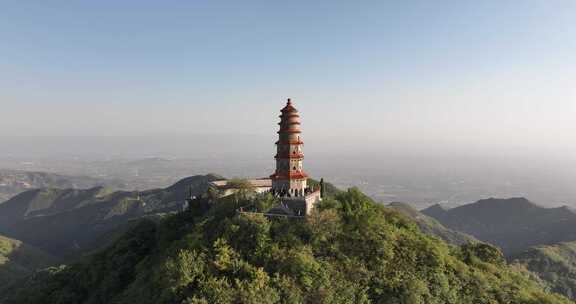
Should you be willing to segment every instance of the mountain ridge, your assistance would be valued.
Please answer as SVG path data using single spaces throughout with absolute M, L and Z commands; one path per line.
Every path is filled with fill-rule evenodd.
M 439 221 L 430 216 L 423 214 L 407 203 L 395 202 L 386 205 L 390 208 L 396 210 L 409 217 L 416 222 L 424 234 L 437 237 L 452 245 L 460 245 L 468 243 L 480 242 L 472 236 L 444 227 Z
M 537 205 L 525 198 L 497 199 L 492 198 L 482 200 L 469 204 L 442 211 L 437 205 L 423 210 L 421 212 L 434 218 L 448 228 L 469 234 L 483 241 L 499 246 L 508 256 L 536 245 L 552 244 L 564 241 L 576 240 L 576 232 L 573 228 L 576 224 L 576 214 L 566 207 L 546 208 Z
M 421 233 L 415 222 L 395 211 L 376 203 L 354 188 L 332 197 L 326 198 L 309 217 L 302 219 L 267 218 L 258 214 L 240 214 L 236 212 L 237 204 L 256 204 L 258 200 L 267 198 L 258 196 L 239 202 L 233 199 L 220 199 L 205 209 L 202 204 L 192 205 L 189 211 L 170 215 L 157 222 L 143 220 L 108 247 L 78 263 L 40 272 L 14 285 L 10 292 L 0 292 L 0 301 L 5 304 L 100 303 L 139 303 L 143 304 L 182 303 L 272 303 L 409 303 L 446 304 L 478 303 L 562 304 L 571 302 L 559 295 L 546 293 L 538 282 L 508 266 L 499 250 L 487 244 L 466 244 L 455 247 Z
M 76 176 L 45 172 L 33 171 L 28 171 L 5 169 L 0 169 L 0 204 L 12 197 L 22 192 L 34 189 L 49 188 L 85 189 L 102 186 L 114 189 L 120 189 L 126 186 L 124 183 L 118 180 L 103 179 L 85 176 Z
M 111 191 L 102 187 L 97 187 L 89 189 L 40 189 L 27 191 L 16 196 L 0 205 L 0 233 L 38 247 L 57 256 L 64 257 L 79 251 L 85 246 L 90 247 L 89 243 L 102 233 L 112 229 L 131 219 L 138 218 L 148 215 L 181 210 L 184 201 L 190 193 L 194 195 L 201 195 L 207 190 L 209 181 L 222 178 L 213 174 L 187 177 L 168 187 L 143 191 Z

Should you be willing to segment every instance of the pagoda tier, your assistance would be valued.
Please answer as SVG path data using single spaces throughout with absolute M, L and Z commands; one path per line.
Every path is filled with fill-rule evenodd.
M 282 153 L 284 154 L 279 154 L 275 155 L 275 159 L 303 159 L 304 157 L 303 153 L 294 153 L 290 154 L 286 153 Z
M 272 187 L 273 191 L 297 196 L 302 195 L 306 192 L 307 182 L 308 175 L 303 170 L 303 160 L 304 156 L 302 150 L 303 142 L 300 138 L 301 131 L 300 126 L 300 117 L 297 110 L 293 105 L 289 98 L 286 105 L 281 111 L 279 126 L 277 146 L 276 161 L 276 170 L 274 174 L 269 177 L 272 179 Z

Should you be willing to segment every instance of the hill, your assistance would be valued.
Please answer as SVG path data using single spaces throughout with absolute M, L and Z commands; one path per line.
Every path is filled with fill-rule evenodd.
M 438 206 L 433 206 L 420 212 L 432 217 L 448 228 L 471 235 L 482 241 L 497 245 L 508 255 L 518 253 L 533 246 L 557 243 L 576 240 L 576 213 L 565 207 L 553 208 L 545 208 L 537 205 L 524 198 L 498 199 L 491 198 L 451 209 L 445 210 Z
M 24 277 L 31 274 L 36 270 L 42 268 L 55 264 L 58 260 L 55 258 L 38 249 L 23 243 L 20 241 L 1 236 L 0 237 L 0 287 L 5 286 L 10 282 Z
M 40 272 L 12 287 L 10 291 L 0 294 L 3 303 L 44 303 L 321 303 L 425 303 L 429 304 L 474 303 L 562 304 L 572 302 L 560 296 L 544 292 L 540 285 L 522 273 L 507 265 L 499 250 L 486 244 L 470 244 L 454 247 L 422 233 L 414 222 L 395 211 L 375 203 L 355 188 L 322 202 L 310 217 L 304 219 L 268 218 L 258 214 L 237 214 L 235 201 L 222 199 L 206 208 L 205 203 L 194 204 L 190 211 L 169 216 L 157 222 L 143 220 L 110 246 L 79 263 Z M 241 204 L 255 204 L 257 197 Z
M 0 204 L 17 194 L 32 189 L 51 188 L 87 189 L 99 186 L 103 186 L 115 189 L 121 189 L 125 186 L 121 181 L 107 180 L 82 176 L 71 176 L 42 172 L 34 172 L 0 169 Z
M 576 300 L 576 242 L 563 243 L 545 246 L 538 246 L 527 250 L 513 257 L 514 263 L 522 265 L 535 274 L 542 280 L 548 283 L 552 291 L 565 295 L 570 298 Z
M 16 196 L 0 205 L 0 233 L 19 240 L 37 247 L 58 257 L 65 257 L 77 254 L 88 248 L 92 248 L 91 244 L 101 235 L 116 228 L 133 219 L 158 214 L 180 210 L 186 197 L 190 192 L 194 195 L 198 195 L 206 191 L 209 181 L 221 178 L 215 175 L 201 175 L 186 178 L 167 188 L 150 190 L 140 192 L 134 191 L 121 191 L 113 192 L 105 188 L 100 187 L 89 189 L 42 189 L 27 191 Z
M 462 244 L 478 242 L 478 240 L 471 236 L 463 233 L 446 228 L 439 222 L 433 218 L 422 213 L 406 203 L 395 202 L 388 205 L 386 207 L 396 210 L 409 217 L 416 222 L 424 234 L 437 237 L 452 245 L 462 245 Z

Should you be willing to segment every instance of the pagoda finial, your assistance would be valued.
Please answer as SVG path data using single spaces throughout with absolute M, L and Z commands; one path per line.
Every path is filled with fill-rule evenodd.
M 287 104 L 290 105 L 292 104 L 291 100 L 289 97 L 287 100 Z

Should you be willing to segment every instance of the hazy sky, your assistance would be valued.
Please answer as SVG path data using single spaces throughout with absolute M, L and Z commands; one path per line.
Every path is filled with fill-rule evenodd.
M 343 138 L 366 145 L 447 148 L 505 148 L 511 151 L 529 149 L 554 153 L 566 151 L 576 154 L 576 0 L 413 1 L 62 1 L 0 1 L 0 135 L 74 135 L 146 135 L 212 133 L 273 134 L 278 112 L 287 97 L 292 97 L 302 113 L 306 138 Z

